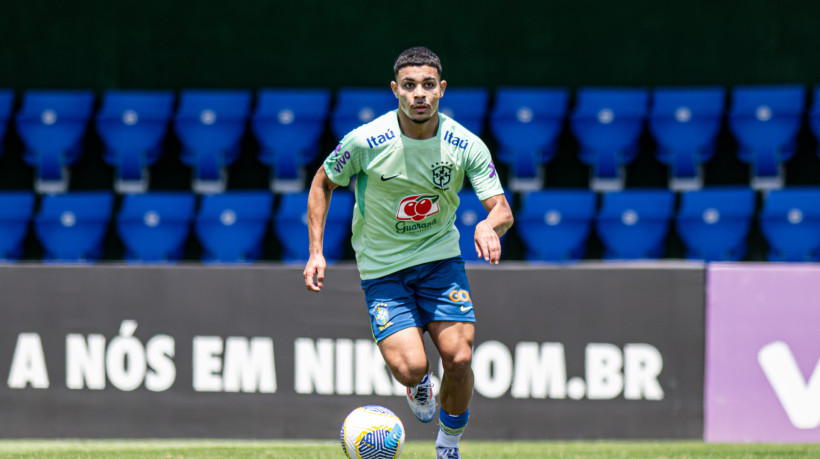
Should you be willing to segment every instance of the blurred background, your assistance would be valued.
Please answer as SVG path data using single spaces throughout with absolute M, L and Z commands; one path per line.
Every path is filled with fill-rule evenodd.
M 157 90 L 173 98 L 159 143 L 136 153 L 140 169 L 151 173 L 136 191 L 191 191 L 200 169 L 196 144 L 178 127 L 184 92 L 197 89 L 240 91 L 241 120 L 230 153 L 214 152 L 223 180 L 217 191 L 270 190 L 277 165 L 277 146 L 267 145 L 253 124 L 265 89 L 319 89 L 327 92 L 319 114 L 311 114 L 322 124 L 309 148 L 290 147 L 278 150 L 278 158 L 294 156 L 301 186 L 273 189 L 275 196 L 304 188 L 317 167 L 341 137 L 333 123 L 343 88 L 377 88 L 388 94 L 394 58 L 406 48 L 423 44 L 440 55 L 452 95 L 464 87 L 483 91 L 480 106 L 473 106 L 476 129 L 491 149 L 516 211 L 522 209 L 524 193 L 555 189 L 576 189 L 596 192 L 590 223 L 604 205 L 602 189 L 592 182 L 597 173 L 596 154 L 612 153 L 618 169 L 614 191 L 647 188 L 677 192 L 723 185 L 750 186 L 756 149 L 730 127 L 730 113 L 749 115 L 733 107 L 735 87 L 769 85 L 797 91 L 798 107 L 791 107 L 788 139 L 770 148 L 777 166 L 774 188 L 820 184 L 820 159 L 807 114 L 820 67 L 815 55 L 820 39 L 815 31 L 820 5 L 809 1 L 652 2 L 564 1 L 497 3 L 420 2 L 405 6 L 381 2 L 173 1 L 146 1 L 139 3 L 23 1 L 5 3 L 0 21 L 0 88 L 11 90 L 0 168 L 0 190 L 36 191 L 35 212 L 41 207 L 45 188 L 34 186 L 46 169 L 35 141 L 27 141 L 22 114 L 40 122 L 44 105 L 26 109 L 26 92 L 41 90 L 79 90 L 92 99 L 79 142 L 51 154 L 69 176 L 61 176 L 57 192 L 114 191 L 112 215 L 118 215 L 125 192 L 112 186 L 122 173 L 117 146 L 93 119 L 103 113 L 109 91 Z M 672 87 L 718 89 L 719 107 L 708 114 L 716 127 L 697 148 L 683 152 L 694 155 L 699 180 L 694 187 L 674 188 L 662 136 L 650 124 L 651 117 L 672 115 L 653 112 L 654 90 Z M 597 131 L 586 134 L 572 122 L 581 112 L 581 93 L 590 87 L 640 92 L 624 105 L 642 109 L 628 115 L 641 123 L 622 152 L 618 146 L 598 153 L 583 137 L 601 137 Z M 514 135 L 498 127 L 504 114 L 499 89 L 550 88 L 564 94 L 546 105 L 559 108 L 548 113 L 557 129 L 542 145 L 522 147 L 509 143 Z M 770 258 L 771 245 L 754 218 L 763 208 L 762 194 L 756 194 L 740 252 L 713 255 L 692 248 L 673 223 L 663 235 L 663 246 L 628 258 L 689 258 L 761 261 Z M 597 259 L 614 257 L 594 224 L 579 247 L 554 255 L 531 252 L 517 230 L 505 240 L 507 259 Z M 120 260 L 129 256 L 112 222 L 93 258 Z M 287 256 L 269 225 L 255 259 L 280 260 Z M 55 258 L 33 231 L 26 232 L 21 259 Z M 203 258 L 202 242 L 192 232 L 173 257 L 194 261 Z M 527 170 L 538 179 L 520 189 L 509 182 L 518 170 L 520 154 L 529 155 Z M 680 196 L 673 196 L 671 218 L 682 205 Z M 273 199 L 274 215 L 282 200 Z M 514 106 L 506 116 L 519 115 Z M 352 259 L 348 249 L 340 257 Z

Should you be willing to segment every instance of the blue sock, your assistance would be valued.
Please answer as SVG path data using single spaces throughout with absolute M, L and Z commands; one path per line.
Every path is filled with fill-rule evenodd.
M 447 447 L 454 448 L 458 447 L 459 441 L 464 431 L 469 419 L 469 410 L 462 414 L 457 416 L 450 415 L 440 408 L 439 415 L 439 421 L 440 428 L 436 442 L 436 447 Z

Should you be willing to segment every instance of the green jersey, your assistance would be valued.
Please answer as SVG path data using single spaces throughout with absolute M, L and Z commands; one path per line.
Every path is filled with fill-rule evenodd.
M 352 241 L 361 278 L 370 279 L 381 277 L 411 266 L 460 255 L 459 233 L 454 224 L 456 211 L 459 204 L 458 192 L 467 176 L 480 201 L 503 193 L 489 150 L 479 138 L 450 118 L 441 113 L 438 131 L 432 139 L 417 140 L 402 135 L 396 109 L 348 133 L 324 163 L 324 169 L 330 180 L 341 186 L 348 186 L 352 176 L 356 175 L 356 201 L 353 218 Z

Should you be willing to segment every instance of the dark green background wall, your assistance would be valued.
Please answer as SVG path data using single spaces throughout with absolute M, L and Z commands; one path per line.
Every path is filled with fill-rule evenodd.
M 338 2 L 311 0 L 288 2 L 259 0 L 141 1 L 5 1 L 0 16 L 0 87 L 26 88 L 37 87 L 154 88 L 379 85 L 390 81 L 392 60 L 404 48 L 422 43 L 441 55 L 449 84 L 493 87 L 499 85 L 672 85 L 800 82 L 813 85 L 820 74 L 820 32 L 820 1 L 667 1 L 602 1 L 580 0 L 436 2 Z

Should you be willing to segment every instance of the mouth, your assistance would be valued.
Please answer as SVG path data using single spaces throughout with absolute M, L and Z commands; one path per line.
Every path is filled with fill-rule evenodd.
M 415 105 L 411 106 L 411 110 L 416 113 L 425 113 L 430 110 L 430 106 L 421 104 L 423 105 Z

